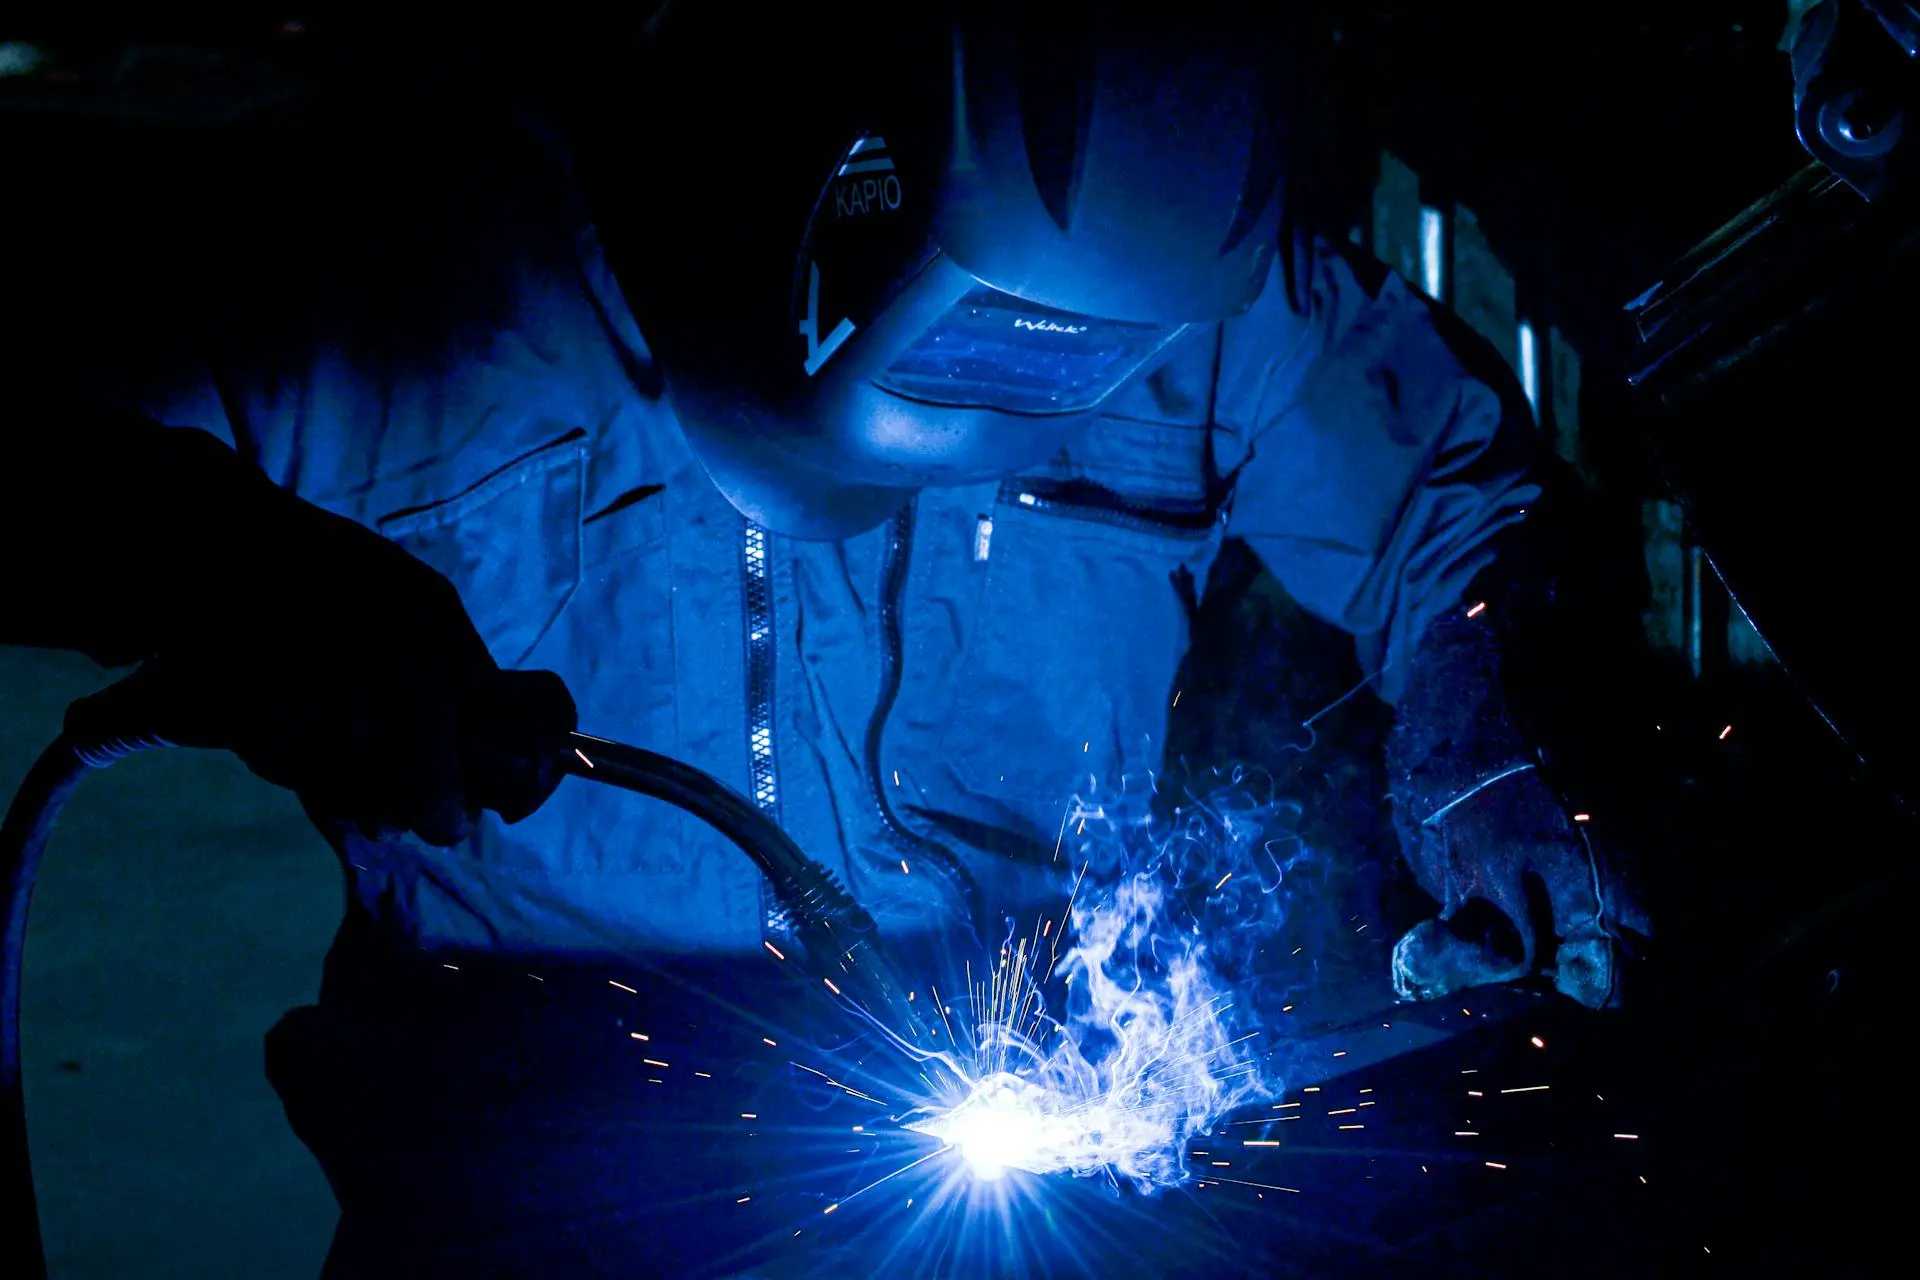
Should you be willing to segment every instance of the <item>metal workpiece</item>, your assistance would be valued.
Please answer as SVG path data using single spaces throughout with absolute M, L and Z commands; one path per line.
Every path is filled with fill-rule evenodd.
M 709 824 L 735 845 L 762 871 L 789 915 L 793 934 L 804 949 L 806 966 L 832 991 L 912 1052 L 934 1052 L 944 1048 L 898 979 L 884 952 L 875 922 L 833 873 L 806 855 L 788 834 L 754 802 L 704 771 L 658 753 L 576 732 L 569 736 L 564 768 L 574 776 L 662 800 Z

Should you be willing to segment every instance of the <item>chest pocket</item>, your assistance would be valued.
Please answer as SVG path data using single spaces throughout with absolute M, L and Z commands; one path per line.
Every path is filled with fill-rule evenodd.
M 1190 593 L 1182 583 L 1203 578 L 1220 539 L 1217 512 L 1207 500 L 1134 496 L 1091 480 L 1027 479 L 1005 483 L 974 554 L 986 553 L 986 581 L 941 745 L 942 759 L 965 789 L 1050 842 L 1066 799 L 1087 790 L 1089 775 L 1106 783 L 1130 772 L 1159 768 L 1172 678 L 1188 644 Z
M 451 499 L 395 514 L 377 522 L 378 530 L 445 574 L 454 584 L 495 660 L 506 668 L 521 666 L 552 627 L 578 588 L 581 574 L 581 522 L 586 452 L 584 434 L 578 432 L 525 456 Z

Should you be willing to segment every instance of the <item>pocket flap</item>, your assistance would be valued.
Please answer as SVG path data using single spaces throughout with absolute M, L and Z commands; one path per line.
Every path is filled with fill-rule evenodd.
M 445 574 L 454 584 L 495 660 L 507 668 L 523 664 L 567 605 L 579 583 L 585 440 L 577 433 L 527 455 L 450 499 L 393 514 L 376 522 L 378 530 Z

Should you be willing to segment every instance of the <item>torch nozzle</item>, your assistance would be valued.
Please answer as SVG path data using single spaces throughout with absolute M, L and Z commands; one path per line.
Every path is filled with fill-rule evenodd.
M 769 880 L 807 954 L 806 963 L 831 990 L 909 1048 L 931 1052 L 937 1047 L 934 1028 L 922 1019 L 885 956 L 876 923 L 832 872 L 807 856 L 779 825 L 739 792 L 698 768 L 644 749 L 576 733 L 569 736 L 564 766 L 571 775 L 666 801 L 709 824 L 744 852 Z

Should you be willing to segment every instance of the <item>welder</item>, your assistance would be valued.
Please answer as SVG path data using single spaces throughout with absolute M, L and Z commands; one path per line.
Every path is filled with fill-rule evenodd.
M 31 372 L 57 383 L 9 409 L 9 477 L 34 495 L 6 505 L 9 558 L 26 564 L 3 637 L 134 661 L 169 712 L 149 729 L 170 740 L 235 749 L 264 778 L 296 789 L 342 860 L 349 914 L 329 962 L 329 1001 L 377 986 L 395 958 L 751 955 L 782 939 L 782 915 L 752 866 L 699 825 L 559 780 L 551 753 L 574 721 L 709 769 L 753 797 L 895 934 L 982 930 L 1062 895 L 1054 842 L 1066 798 L 1158 769 L 1191 601 L 1226 538 L 1241 539 L 1304 609 L 1351 634 L 1375 692 L 1398 711 L 1389 749 L 1394 821 L 1417 880 L 1442 908 L 1394 949 L 1393 984 L 1408 999 L 1539 974 L 1590 1007 L 1615 1001 L 1622 958 L 1648 931 L 1634 884 L 1603 832 L 1577 822 L 1515 692 L 1513 649 L 1561 592 L 1556 491 L 1520 388 L 1464 325 L 1317 221 L 1297 160 L 1312 76 L 1290 25 L 1087 11 L 1069 18 L 972 5 L 956 18 L 816 7 L 787 14 L 715 3 L 669 9 L 617 94 L 577 108 L 413 126 L 310 116 L 275 124 L 198 227 L 213 252 L 185 266 L 208 320 L 164 326 L 183 356 L 93 371 L 83 400 L 66 356 Z M 488 768 L 462 773 L 463 741 L 492 741 Z

